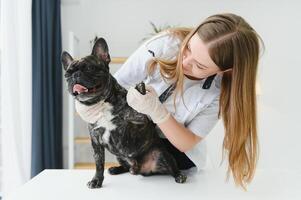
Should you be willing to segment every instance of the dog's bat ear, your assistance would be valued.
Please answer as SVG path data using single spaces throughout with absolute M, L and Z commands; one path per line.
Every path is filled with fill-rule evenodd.
M 104 38 L 98 38 L 95 42 L 93 48 L 93 49 L 91 54 L 97 57 L 101 60 L 105 61 L 108 65 L 109 64 L 111 60 L 110 58 L 108 46 Z
M 68 52 L 64 51 L 63 52 L 61 55 L 61 61 L 63 65 L 65 71 L 66 69 L 67 71 L 68 66 L 72 63 L 73 59 L 72 57 Z

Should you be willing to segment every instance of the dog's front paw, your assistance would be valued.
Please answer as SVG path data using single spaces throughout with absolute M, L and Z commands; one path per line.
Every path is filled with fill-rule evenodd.
M 186 182 L 187 178 L 187 176 L 183 174 L 180 173 L 175 176 L 175 181 L 178 183 L 182 183 Z
M 92 180 L 87 183 L 87 186 L 91 189 L 99 188 L 102 187 L 103 179 L 105 178 L 101 177 L 103 178 L 93 178 Z

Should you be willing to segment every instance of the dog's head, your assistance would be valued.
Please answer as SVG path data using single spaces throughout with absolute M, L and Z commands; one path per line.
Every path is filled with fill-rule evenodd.
M 95 102 L 106 99 L 110 95 L 111 87 L 111 79 L 110 75 L 109 70 L 110 57 L 107 42 L 102 38 L 100 38 L 95 41 L 91 55 L 85 57 L 78 60 L 74 60 L 69 53 L 64 51 L 61 56 L 61 61 L 63 65 L 65 72 L 65 78 L 68 84 L 68 90 L 75 98 L 83 103 L 88 103 Z

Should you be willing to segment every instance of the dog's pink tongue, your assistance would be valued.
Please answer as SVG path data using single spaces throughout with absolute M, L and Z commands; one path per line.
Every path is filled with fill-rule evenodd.
M 79 94 L 84 92 L 88 92 L 88 89 L 85 87 L 79 84 L 75 84 L 73 87 L 73 92 L 78 92 Z

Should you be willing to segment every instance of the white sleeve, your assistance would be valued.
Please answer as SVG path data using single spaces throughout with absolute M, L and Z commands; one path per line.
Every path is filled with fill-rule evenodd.
M 175 38 L 171 35 L 167 33 L 163 33 L 151 39 L 140 46 L 127 60 L 113 76 L 115 77 L 118 83 L 127 89 L 131 86 L 133 86 L 138 83 L 146 79 L 148 75 L 147 68 L 153 56 L 152 51 L 157 58 L 164 56 L 164 58 L 169 59 L 173 58 L 176 53 L 177 53 L 177 49 L 179 45 L 179 40 Z M 148 51 L 151 50 L 151 52 Z
M 216 124 L 218 122 L 219 102 L 219 98 L 217 97 L 209 106 L 199 113 L 193 119 L 186 127 L 194 133 L 202 138 L 206 137 Z
M 131 86 L 133 86 L 141 81 L 146 79 L 147 75 L 147 66 L 152 57 L 151 52 L 150 54 L 143 43 L 133 54 L 132 54 L 120 68 L 113 76 L 115 77 L 119 84 L 127 89 Z

